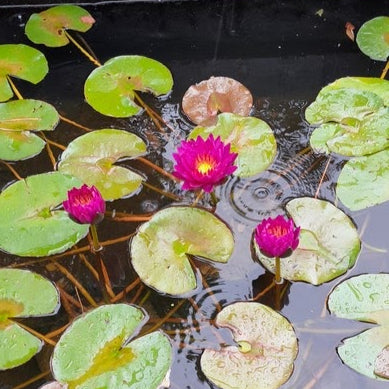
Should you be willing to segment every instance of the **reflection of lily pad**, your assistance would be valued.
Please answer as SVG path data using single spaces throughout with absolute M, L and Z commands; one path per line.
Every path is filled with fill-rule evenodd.
M 355 264 L 360 248 L 360 242 L 357 230 L 351 220 L 338 208 L 326 201 L 306 197 L 293 199 L 286 206 L 287 211 L 296 225 L 301 227 L 299 245 L 291 256 L 281 259 L 281 272 L 283 278 L 296 281 L 306 281 L 316 285 L 329 281 L 344 273 Z M 269 258 L 263 255 L 254 240 L 255 250 L 259 260 L 269 271 L 275 273 L 275 263 L 274 258 Z
M 21 44 L 5 44 L 0 46 L 0 101 L 8 101 L 14 94 L 10 85 L 7 79 L 7 76 L 13 76 L 30 82 L 36 84 L 44 78 L 48 72 L 48 65 L 45 57 L 41 52 L 34 48 Z
M 389 56 L 389 16 L 379 16 L 364 23 L 359 30 L 356 39 L 358 46 L 363 53 L 369 57 L 374 60 L 386 61 Z
M 57 169 L 63 173 L 74 175 L 88 185 L 95 185 L 99 190 L 105 200 L 112 200 L 135 194 L 139 189 L 143 180 L 142 176 L 123 167 L 114 165 L 117 161 L 136 157 L 142 155 L 146 152 L 146 146 L 142 139 L 135 135 L 126 131 L 111 129 L 104 129 L 91 132 L 81 136 L 72 141 L 62 155 Z
M 229 328 L 232 332 L 235 341 L 239 346 L 228 346 L 218 350 L 206 349 L 201 357 L 201 368 L 203 372 L 210 381 L 222 389 L 238 388 L 243 389 L 277 389 L 288 379 L 293 370 L 293 363 L 298 351 L 298 346 L 296 336 L 292 326 L 284 317 L 267 306 L 254 302 L 237 302 L 226 307 L 217 315 L 216 322 L 217 326 Z
M 141 56 L 131 55 L 133 56 L 119 56 L 111 59 L 102 66 L 94 70 L 88 77 L 84 86 L 84 92 L 87 102 L 97 111 L 105 115 L 116 117 L 128 117 L 136 114 L 141 111 L 141 107 L 134 102 L 135 95 L 134 91 L 150 92 L 157 96 L 165 95 L 171 91 L 173 84 L 172 76 L 168 68 L 161 63 L 153 59 Z
M 336 190 L 337 195 L 344 205 L 353 211 L 363 209 L 389 200 L 389 149 L 388 149 L 372 155 L 350 159 L 343 167 L 338 179 Z
M 254 175 L 266 170 L 273 160 L 276 154 L 277 145 L 274 135 L 269 125 L 260 119 L 252 117 L 243 117 L 229 113 L 218 114 L 218 120 L 216 126 L 206 127 L 197 127 L 190 133 L 189 138 L 193 139 L 200 135 L 205 139 L 212 133 L 215 137 L 220 136 L 223 142 L 231 144 L 231 151 L 239 154 L 235 163 L 238 167 L 234 175 L 242 177 L 246 177 Z
M 349 279 L 337 285 L 331 293 L 328 299 L 328 306 L 330 311 L 337 316 L 345 318 L 376 323 L 381 326 L 368 329 L 360 334 L 347 339 L 343 341 L 342 345 L 338 347 L 338 353 L 342 360 L 353 369 L 371 378 L 382 379 L 375 372 L 376 363 L 378 358 L 378 364 L 379 370 L 386 370 L 380 368 L 381 362 L 379 358 L 389 342 L 389 302 L 388 298 L 389 288 L 389 274 L 363 274 Z
M 67 383 L 71 389 L 92 389 L 99 388 L 122 389 L 128 388 L 135 389 L 157 389 L 169 373 L 172 356 L 171 344 L 166 336 L 162 332 L 157 331 L 133 340 L 132 339 L 148 319 L 142 309 L 126 304 L 117 304 L 101 306 L 76 319 L 60 338 L 54 350 L 52 357 L 52 369 L 55 379 L 60 382 Z
M 21 256 L 44 256 L 62 252 L 71 247 L 87 234 L 89 225 L 83 225 L 73 222 L 65 211 L 56 209 L 67 197 L 67 191 L 74 187 L 78 187 L 82 184 L 77 178 L 66 176 L 57 172 L 53 172 L 31 176 L 8 186 L 0 195 L 0 249 Z
M 0 370 L 8 369 L 21 365 L 31 359 L 42 347 L 42 342 L 37 338 L 12 321 L 12 318 L 50 315 L 56 313 L 59 307 L 59 296 L 57 290 L 51 282 L 39 275 L 26 270 L 0 268 Z
M 91 15 L 84 9 L 78 6 L 69 4 L 67 5 L 61 5 L 53 7 L 39 13 L 32 14 L 26 24 L 25 28 L 25 32 L 28 38 L 33 42 L 39 44 L 43 44 L 50 47 L 58 47 L 67 45 L 69 40 L 65 33 L 66 30 L 73 30 L 81 32 L 85 32 L 89 30 L 95 21 Z
M 180 207 L 167 208 L 154 214 L 151 220 L 141 226 L 131 243 L 131 249 L 132 265 L 144 283 L 163 293 L 178 295 L 188 292 L 196 288 L 196 277 L 186 254 L 202 257 L 217 262 L 227 262 L 232 253 L 234 244 L 232 233 L 224 223 L 211 213 L 205 210 L 191 207 Z

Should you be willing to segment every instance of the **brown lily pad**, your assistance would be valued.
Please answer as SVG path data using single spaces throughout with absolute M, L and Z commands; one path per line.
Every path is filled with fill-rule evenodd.
M 182 103 L 182 109 L 189 119 L 194 123 L 199 125 L 208 126 L 216 124 L 218 113 L 229 112 L 244 116 L 248 116 L 253 104 L 253 99 L 249 90 L 241 83 L 233 79 L 226 77 L 213 77 L 194 85 L 190 86 L 184 95 Z
M 388 344 L 381 352 L 377 357 L 375 364 L 374 373 L 380 377 L 383 378 L 389 379 L 389 346 Z

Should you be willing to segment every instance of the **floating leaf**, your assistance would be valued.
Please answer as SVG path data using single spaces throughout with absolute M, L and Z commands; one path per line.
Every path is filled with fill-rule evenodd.
M 161 63 L 153 59 L 141 56 L 131 55 L 133 56 L 119 56 L 111 59 L 102 66 L 95 69 L 88 77 L 84 86 L 84 92 L 87 102 L 97 111 L 105 115 L 116 117 L 128 117 L 136 114 L 143 109 L 134 102 L 135 96 L 135 91 L 150 92 L 157 96 L 164 95 L 170 92 L 173 85 L 173 81 L 171 73 L 168 68 Z
M 41 52 L 34 48 L 21 44 L 5 44 L 0 46 L 0 100 L 1 102 L 9 100 L 14 94 L 10 85 L 7 79 L 7 76 L 12 76 L 37 84 L 45 77 L 48 72 L 48 65 L 45 57 Z
M 242 389 L 251 389 L 255 388 L 268 389 L 277 389 L 289 378 L 293 370 L 293 363 L 297 355 L 298 347 L 296 336 L 292 326 L 284 317 L 267 306 L 254 302 L 237 302 L 226 307 L 217 315 L 216 321 L 217 327 L 225 327 L 231 330 L 235 341 L 239 345 L 223 347 L 219 350 L 205 349 L 200 361 L 202 371 L 212 383 L 223 389 L 237 388 Z
M 214 125 L 217 121 L 217 115 L 221 112 L 229 112 L 244 116 L 249 114 L 253 104 L 253 99 L 249 90 L 239 82 L 233 79 L 226 77 L 213 77 L 194 85 L 190 86 L 184 95 L 182 103 L 182 108 L 184 112 L 192 122 L 199 125 L 206 126 Z
M 389 17 L 385 16 L 379 16 L 364 23 L 359 30 L 357 36 L 356 41 L 359 48 L 365 55 L 369 56 L 372 60 L 386 61 L 389 55 Z
M 62 155 L 57 169 L 63 173 L 70 174 L 80 179 L 89 186 L 95 185 L 102 195 L 105 200 L 112 200 L 135 194 L 139 189 L 144 178 L 140 175 L 123 167 L 114 165 L 117 161 L 137 157 L 143 155 L 146 151 L 146 146 L 142 139 L 135 135 L 126 131 L 111 129 L 104 129 L 91 132 L 81 136 L 72 141 Z
M 39 389 L 68 389 L 68 387 L 65 383 L 65 385 L 60 384 L 62 383 L 55 382 L 51 382 L 39 387 Z
M 78 179 L 64 175 L 58 172 L 51 172 L 28 177 L 9 186 L 0 194 L 0 249 L 21 256 L 32 256 L 36 257 L 50 255 L 64 251 L 72 246 L 85 236 L 88 232 L 89 225 L 83 225 L 73 222 L 65 211 L 56 208 L 67 198 L 67 191 L 76 186 L 78 187 L 82 184 Z
M 286 206 L 286 210 L 292 218 L 296 226 L 301 227 L 299 245 L 291 256 L 281 259 L 281 274 L 283 278 L 295 281 L 306 281 L 316 285 L 329 281 L 344 273 L 354 265 L 360 250 L 360 242 L 357 230 L 351 220 L 344 213 L 329 202 L 312 198 L 304 197 L 291 200 Z M 260 262 L 271 272 L 275 273 L 275 259 L 263 256 L 254 240 L 255 251 Z
M 25 28 L 25 32 L 28 38 L 33 42 L 39 44 L 43 44 L 49 47 L 58 47 L 67 45 L 69 43 L 69 39 L 66 33 L 66 30 L 74 30 L 80 32 L 86 32 L 91 28 L 95 21 L 91 15 L 84 8 L 74 5 L 67 4 L 69 5 L 61 5 L 53 7 L 39 13 L 32 14 L 26 24 Z
M 352 211 L 359 210 L 378 204 L 380 204 L 389 200 L 389 149 L 388 149 L 372 155 L 361 157 L 351 159 L 345 164 L 339 176 L 336 189 L 336 193 L 339 199 Z
M 144 283 L 160 292 L 172 295 L 180 295 L 192 291 L 197 285 L 195 275 L 187 255 L 192 255 L 223 263 L 227 262 L 232 253 L 234 245 L 232 233 L 224 223 L 211 213 L 205 210 L 196 208 L 179 206 L 167 208 L 158 212 L 147 222 L 142 225 L 132 240 L 130 250 L 131 248 L 132 265 Z
M 9 369 L 21 365 L 31 359 L 41 348 L 43 343 L 37 338 L 22 328 L 11 320 L 12 318 L 49 315 L 56 313 L 59 307 L 59 296 L 56 288 L 52 283 L 38 274 L 26 270 L 2 268 L 0 271 L 0 370 Z
M 248 177 L 259 173 L 267 169 L 274 159 L 276 154 L 277 146 L 274 135 L 270 127 L 267 123 L 260 119 L 252 117 L 244 117 L 230 113 L 218 114 L 217 125 L 208 127 L 197 127 L 189 134 L 189 138 L 193 139 L 199 136 L 205 139 L 212 133 L 215 137 L 220 136 L 222 141 L 226 143 L 230 143 L 232 152 L 239 153 L 235 163 L 238 167 L 234 175 L 242 177 Z
M 374 372 L 377 375 L 383 378 L 388 379 L 389 379 L 389 346 L 388 344 L 381 352 L 376 359 L 375 363 Z
M 101 306 L 76 319 L 60 338 L 54 350 L 52 357 L 52 371 L 55 379 L 62 383 L 67 383 L 71 389 L 92 389 L 99 388 L 122 389 L 126 388 L 137 389 L 157 389 L 169 373 L 172 357 L 172 349 L 169 340 L 160 330 L 133 340 L 132 339 L 148 319 L 142 309 L 126 304 L 117 304 Z

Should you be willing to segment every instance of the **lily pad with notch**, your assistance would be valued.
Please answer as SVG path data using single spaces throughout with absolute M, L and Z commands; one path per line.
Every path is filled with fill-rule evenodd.
M 216 326 L 230 329 L 237 345 L 226 346 L 219 349 L 205 349 L 200 360 L 201 369 L 207 378 L 214 384 L 222 389 L 238 388 L 243 389 L 276 389 L 286 382 L 292 373 L 294 361 L 297 355 L 298 347 L 296 335 L 292 326 L 286 318 L 270 308 L 257 302 L 238 302 L 227 306 L 217 315 Z
M 174 206 L 162 210 L 154 214 L 149 221 L 140 226 L 130 245 L 131 262 L 135 270 L 144 283 L 160 292 L 175 296 L 184 294 L 193 291 L 197 285 L 196 277 L 191 265 L 188 255 L 196 256 L 213 262 L 226 263 L 231 256 L 234 246 L 233 236 L 227 225 L 211 213 L 203 209 L 186 206 Z
M 240 177 L 249 177 L 259 173 L 267 169 L 273 161 L 275 157 L 277 149 L 276 140 L 272 130 L 268 124 L 260 119 L 252 117 L 244 117 L 231 113 L 223 113 L 218 115 L 217 124 L 213 126 L 205 127 L 197 126 L 189 135 L 189 139 L 193 139 L 199 136 L 205 139 L 212 133 L 215 137 L 220 136 L 223 143 L 230 143 L 232 152 L 239 153 L 235 163 L 239 167 L 233 174 Z
M 327 201 L 306 197 L 293 199 L 287 203 L 286 209 L 296 226 L 301 227 L 299 244 L 296 250 L 288 257 L 281 259 L 281 277 L 293 281 L 304 281 L 317 285 L 331 280 L 343 274 L 355 264 L 361 245 L 357 230 L 350 218 L 339 209 Z M 262 254 L 254 239 L 254 248 L 258 259 L 267 270 L 275 273 L 275 260 Z
M 30 176 L 25 179 L 16 182 L 7 187 L 0 195 L 0 249 L 15 255 L 37 257 L 51 255 L 65 251 L 87 235 L 89 226 L 75 223 L 64 210 L 58 208 L 67 197 L 67 191 L 75 187 L 79 187 L 83 184 L 79 179 L 56 172 L 51 172 Z
M 37 353 L 38 353 L 43 345 L 42 341 L 32 334 L 18 325 L 13 319 L 37 316 L 46 316 L 55 314 L 59 308 L 59 294 L 55 286 L 50 281 L 38 274 L 27 270 L 2 268 L 0 271 L 0 370 L 10 369 L 23 364 L 29 360 Z
M 11 76 L 36 84 L 40 82 L 45 77 L 48 72 L 48 63 L 43 53 L 36 49 L 23 44 L 4 44 L 0 46 L 0 102 L 6 101 L 13 97 L 14 93 L 9 83 L 8 77 Z
M 168 380 L 172 358 L 172 347 L 168 338 L 162 331 L 156 331 L 134 339 L 137 334 L 148 319 L 144 310 L 135 306 L 124 304 L 104 305 L 92 310 L 76 319 L 63 334 L 54 349 L 51 361 L 51 365 L 54 378 L 60 383 L 67 384 L 69 389 L 91 389 L 100 388 L 121 389 L 129 388 L 134 389 L 157 389 Z
M 113 200 L 133 195 L 138 192 L 144 179 L 143 176 L 124 167 L 114 165 L 116 162 L 140 156 L 146 154 L 146 145 L 143 140 L 136 135 L 123 130 L 109 129 L 101 129 L 82 135 L 71 142 L 63 153 L 58 165 L 58 169 L 60 172 L 72 175 L 78 178 L 88 185 L 95 185 L 102 195 L 105 200 Z
M 129 117 L 141 112 L 142 108 L 134 101 L 136 98 L 136 91 L 145 92 L 149 92 L 157 96 L 167 95 L 171 91 L 173 84 L 173 79 L 170 70 L 163 64 L 153 59 L 147 57 L 134 55 L 127 55 L 113 58 L 109 60 L 102 66 L 95 69 L 88 77 L 84 86 L 84 94 L 87 102 L 98 112 L 108 116 L 117 117 Z
M 25 32 L 28 38 L 33 42 L 39 44 L 43 44 L 49 47 L 59 47 L 67 45 L 70 41 L 66 33 L 66 30 L 74 30 L 80 32 L 86 32 L 91 28 L 95 21 L 88 11 L 77 5 L 65 4 L 52 7 L 39 13 L 32 14 L 26 24 L 25 28 Z

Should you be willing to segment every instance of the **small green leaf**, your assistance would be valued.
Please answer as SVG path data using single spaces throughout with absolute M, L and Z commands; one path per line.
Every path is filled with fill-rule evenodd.
M 105 200 L 113 200 L 128 196 L 134 195 L 140 188 L 144 178 L 139 174 L 120 166 L 113 165 L 117 162 L 125 159 L 134 158 L 145 154 L 146 150 L 146 145 L 141 138 L 131 133 L 125 131 L 112 129 L 104 129 L 91 132 L 81 136 L 72 141 L 62 155 L 57 169 L 63 173 L 72 175 L 78 178 L 88 185 L 95 185 L 102 195 Z
M 202 371 L 212 383 L 223 389 L 237 388 L 242 389 L 264 388 L 269 389 L 277 389 L 288 380 L 293 370 L 293 365 L 298 349 L 297 339 L 293 328 L 287 319 L 267 306 L 254 302 L 237 302 L 226 307 L 217 315 L 216 326 L 230 329 L 236 342 L 239 346 L 232 345 L 215 350 L 206 348 L 202 355 L 200 362 Z
M 5 44 L 0 46 L 0 100 L 1 102 L 9 100 L 14 94 L 10 85 L 7 79 L 7 76 L 12 76 L 37 84 L 45 77 L 48 72 L 48 65 L 45 57 L 41 52 L 34 48 L 21 44 Z
M 238 167 L 234 175 L 241 177 L 247 177 L 252 176 L 266 170 L 273 161 L 276 154 L 277 147 L 275 138 L 273 132 L 268 124 L 260 119 L 252 117 L 244 117 L 230 113 L 218 114 L 218 120 L 216 126 L 206 127 L 196 127 L 189 135 L 188 139 L 193 139 L 199 136 L 205 139 L 212 133 L 216 138 L 220 135 L 222 142 L 231 144 L 231 151 L 239 154 L 235 163 Z
M 388 59 L 389 53 L 389 16 L 379 16 L 364 23 L 359 30 L 356 39 L 357 44 L 361 51 L 372 59 L 374 60 L 385 61 Z
M 153 59 L 141 56 L 131 55 L 133 56 L 119 56 L 111 59 L 102 66 L 95 69 L 88 77 L 84 86 L 84 92 L 87 102 L 97 111 L 105 115 L 116 117 L 128 117 L 136 114 L 143 109 L 134 102 L 135 96 L 135 91 L 150 92 L 156 96 L 165 95 L 171 91 L 173 84 L 172 76 L 168 68 L 161 63 Z
M 132 240 L 130 248 L 133 267 L 144 283 L 160 292 L 172 295 L 180 295 L 191 291 L 196 288 L 197 282 L 187 254 L 201 257 L 217 262 L 227 262 L 232 253 L 234 245 L 232 233 L 224 223 L 211 213 L 205 210 L 196 208 L 179 206 L 167 208 L 154 214 L 152 218 L 141 226 Z
M 35 13 L 31 15 L 25 26 L 25 32 L 28 38 L 33 42 L 39 44 L 43 44 L 49 47 L 58 47 L 67 45 L 69 41 L 65 30 L 74 30 L 80 32 L 86 32 L 91 28 L 95 21 L 91 15 L 84 9 L 78 6 L 69 4 L 67 5 L 61 5 L 50 8 L 40 13 Z

